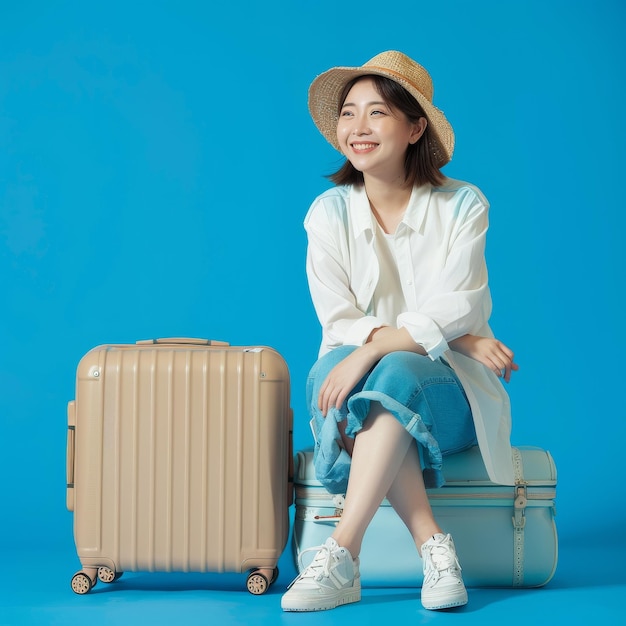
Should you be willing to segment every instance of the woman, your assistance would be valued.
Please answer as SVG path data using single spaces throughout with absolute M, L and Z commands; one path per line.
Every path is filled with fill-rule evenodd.
M 365 530 L 385 496 L 411 532 L 424 564 L 421 603 L 430 610 L 464 605 L 468 599 L 452 539 L 435 522 L 425 489 L 442 485 L 442 457 L 479 444 L 491 480 L 512 485 L 509 401 L 498 376 L 507 381 L 516 368 L 511 351 L 494 337 L 488 325 L 491 305 L 484 254 L 488 204 L 476 186 L 446 178 L 439 169 L 453 156 L 454 135 L 445 115 L 432 104 L 432 82 L 426 70 L 399 51 L 382 52 L 360 68 L 333 68 L 314 79 L 309 92 L 309 107 L 314 121 L 327 140 L 347 157 L 344 166 L 330 178 L 337 185 L 316 199 L 304 221 L 308 237 L 307 272 L 311 294 L 324 333 L 318 361 L 311 370 L 307 392 L 316 441 L 315 464 L 317 478 L 333 493 L 346 493 L 342 517 L 333 533 L 281 599 L 284 611 L 325 610 L 360 599 L 359 554 Z

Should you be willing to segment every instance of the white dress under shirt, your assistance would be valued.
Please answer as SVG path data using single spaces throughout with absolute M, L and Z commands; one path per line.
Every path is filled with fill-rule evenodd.
M 372 307 L 376 317 L 389 326 L 395 326 L 398 314 L 406 311 L 407 307 L 402 288 L 396 259 L 395 242 L 395 234 L 386 234 L 379 223 L 375 220 L 375 248 L 379 263 L 379 278 L 372 299 Z

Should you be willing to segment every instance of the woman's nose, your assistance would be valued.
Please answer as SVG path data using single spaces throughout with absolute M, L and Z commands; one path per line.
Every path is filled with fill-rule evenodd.
M 366 117 L 361 117 L 356 119 L 353 129 L 353 134 L 358 136 L 365 134 L 369 134 L 370 128 Z

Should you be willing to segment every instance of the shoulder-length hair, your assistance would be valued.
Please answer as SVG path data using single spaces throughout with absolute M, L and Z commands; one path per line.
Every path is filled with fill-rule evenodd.
M 405 174 L 405 182 L 411 186 L 424 184 L 428 182 L 435 186 L 441 185 L 445 177 L 436 165 L 430 148 L 432 132 L 428 124 L 422 136 L 415 144 L 410 144 L 407 149 L 404 162 Z M 404 114 L 410 122 L 415 122 L 422 117 L 428 119 L 423 109 L 412 95 L 399 84 L 393 80 L 379 75 L 364 75 L 349 81 L 344 88 L 339 101 L 339 115 L 349 91 L 355 83 L 366 78 L 372 79 L 376 90 L 389 107 Z M 364 181 L 363 174 L 352 165 L 347 159 L 338 171 L 327 176 L 335 185 L 362 185 Z

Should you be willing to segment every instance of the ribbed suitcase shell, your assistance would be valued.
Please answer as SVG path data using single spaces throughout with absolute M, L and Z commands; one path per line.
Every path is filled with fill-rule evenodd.
M 515 486 L 496 485 L 489 480 L 478 447 L 444 458 L 445 486 L 427 492 L 436 519 L 444 531 L 452 534 L 463 571 L 463 578 L 468 587 L 536 587 L 546 584 L 554 575 L 558 557 L 558 544 L 555 520 L 556 468 L 550 453 L 538 447 L 520 446 L 514 448 L 514 464 L 519 483 Z M 423 582 L 422 563 L 411 535 L 386 499 L 377 511 L 366 532 L 360 556 L 362 586 L 419 587 Z M 292 541 L 292 549 L 297 569 L 301 570 L 297 559 L 304 549 L 321 545 L 332 532 L 341 511 L 341 502 L 328 493 L 315 478 L 312 449 L 298 451 L 296 458 L 295 493 L 296 509 Z M 310 552 L 302 557 L 303 567 L 308 564 L 314 553 Z
M 94 581 L 96 568 L 104 568 L 110 578 L 124 571 L 241 572 L 256 568 L 274 569 L 288 539 L 289 523 L 292 412 L 288 369 L 282 357 L 271 348 L 186 343 L 182 340 L 167 340 L 161 343 L 98 346 L 82 357 L 77 370 L 76 397 L 68 406 L 68 508 L 74 511 L 74 536 L 78 556 L 84 569 Z M 89 590 L 74 588 L 80 594 Z

